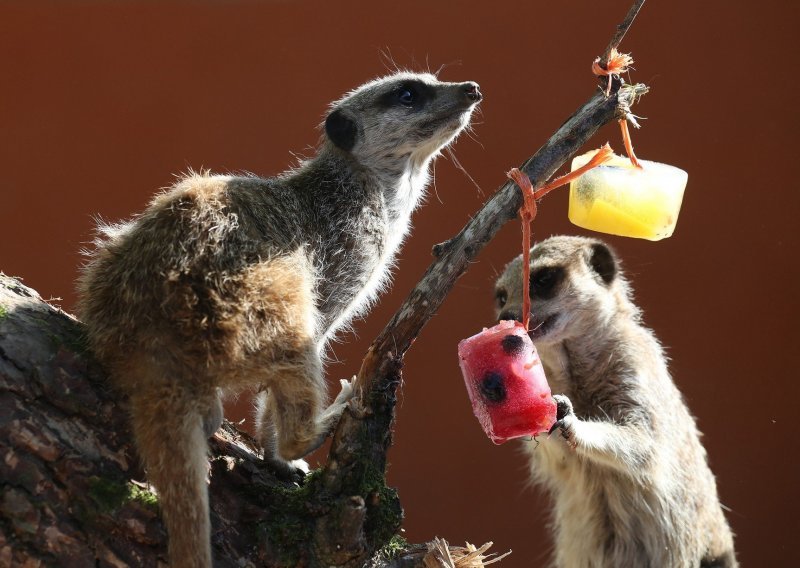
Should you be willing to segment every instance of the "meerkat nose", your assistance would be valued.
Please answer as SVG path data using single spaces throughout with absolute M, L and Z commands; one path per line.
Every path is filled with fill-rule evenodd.
M 473 102 L 477 102 L 482 99 L 482 95 L 479 89 L 479 85 L 474 82 L 465 82 L 462 87 L 467 99 Z

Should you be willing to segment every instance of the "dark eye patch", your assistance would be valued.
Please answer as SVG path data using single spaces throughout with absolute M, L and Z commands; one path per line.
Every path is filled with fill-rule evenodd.
M 507 301 L 508 297 L 507 293 L 505 289 L 498 289 L 496 293 L 495 297 L 497 308 L 500 309 L 504 307 Z
M 551 299 L 555 294 L 564 277 L 565 272 L 563 267 L 558 266 L 540 268 L 532 273 L 530 279 L 530 296 L 541 299 Z
M 379 98 L 379 105 L 385 108 L 398 107 L 418 110 L 435 97 L 435 89 L 421 81 L 415 80 L 411 80 L 398 83 L 390 90 Z

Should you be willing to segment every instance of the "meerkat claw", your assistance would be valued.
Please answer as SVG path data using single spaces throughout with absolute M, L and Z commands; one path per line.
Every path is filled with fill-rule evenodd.
M 553 397 L 557 404 L 557 420 L 562 421 L 569 415 L 574 415 L 573 407 L 570 400 L 567 396 L 558 394 L 553 396 Z
M 571 401 L 565 395 L 554 395 L 553 397 L 557 404 L 557 408 L 556 421 L 548 432 L 548 435 L 552 435 L 555 431 L 560 429 L 565 439 L 569 442 L 571 442 L 572 434 L 572 428 L 570 423 L 570 419 L 575 417 Z

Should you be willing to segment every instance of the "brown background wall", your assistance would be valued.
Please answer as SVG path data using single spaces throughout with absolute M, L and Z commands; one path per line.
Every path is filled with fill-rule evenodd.
M 448 63 L 443 79 L 479 81 L 486 96 L 474 141 L 464 136 L 455 147 L 459 159 L 483 190 L 483 196 L 447 159 L 437 161 L 435 191 L 415 218 L 415 231 L 403 252 L 392 291 L 345 342 L 336 346 L 331 378 L 353 374 L 366 348 L 428 264 L 430 246 L 453 235 L 503 179 L 503 173 L 532 153 L 593 90 L 590 61 L 602 51 L 630 1 L 404 2 L 40 2 L 30 0 L 0 4 L 0 267 L 71 310 L 80 249 L 90 237 L 94 213 L 115 221 L 142 209 L 152 193 L 187 167 L 274 174 L 311 149 L 327 102 L 386 69 L 386 53 L 402 66 L 433 69 Z M 648 321 L 668 348 L 674 375 L 698 420 L 738 542 L 741 560 L 748 566 L 800 566 L 797 437 L 798 204 L 797 174 L 786 170 L 797 161 L 796 9 L 787 1 L 650 0 L 622 47 L 637 58 L 632 78 L 653 88 L 635 111 L 648 119 L 634 139 L 639 156 L 679 165 L 691 174 L 677 235 L 659 243 L 608 237 L 623 257 Z M 452 542 L 493 540 L 497 550 L 515 550 L 502 566 L 542 566 L 548 553 L 547 498 L 525 485 L 525 465 L 516 443 L 495 447 L 484 437 L 471 413 L 457 365 L 456 343 L 492 322 L 492 279 L 518 251 L 518 223 L 511 223 L 482 254 L 408 354 L 389 480 L 398 487 L 406 510 L 405 537 L 418 542 L 439 534 Z M 545 200 L 534 228 L 535 237 L 582 232 L 568 223 L 564 189 Z M 591 146 L 609 140 L 621 152 L 618 130 L 608 126 Z M 230 415 L 247 415 L 241 403 Z

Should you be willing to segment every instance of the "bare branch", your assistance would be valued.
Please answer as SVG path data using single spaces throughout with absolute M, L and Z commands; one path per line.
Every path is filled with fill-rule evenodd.
M 622 40 L 631 26 L 638 13 L 645 1 L 646 0 L 636 0 L 629 10 L 623 22 L 617 26 L 617 30 L 610 43 L 609 43 L 600 59 L 600 64 L 605 67 L 607 61 L 612 50 L 618 48 Z
M 389 323 L 373 342 L 362 364 L 356 385 L 359 395 L 356 405 L 344 414 L 337 428 L 323 475 L 323 485 L 330 491 L 344 495 L 353 481 L 385 469 L 386 452 L 391 444 L 391 431 L 397 387 L 400 383 L 403 356 L 429 319 L 434 315 L 457 280 L 467 269 L 469 264 L 505 223 L 514 218 L 521 204 L 521 194 L 513 183 L 506 181 L 455 237 L 434 247 L 433 253 L 436 258 Z M 602 126 L 626 113 L 635 100 L 647 90 L 644 85 L 626 85 L 616 77 L 608 97 L 600 89 L 566 121 L 550 139 L 519 168 L 529 176 L 535 188 L 542 185 Z M 645 0 L 636 0 L 610 45 L 618 45 Z M 367 498 L 367 518 L 371 515 Z

